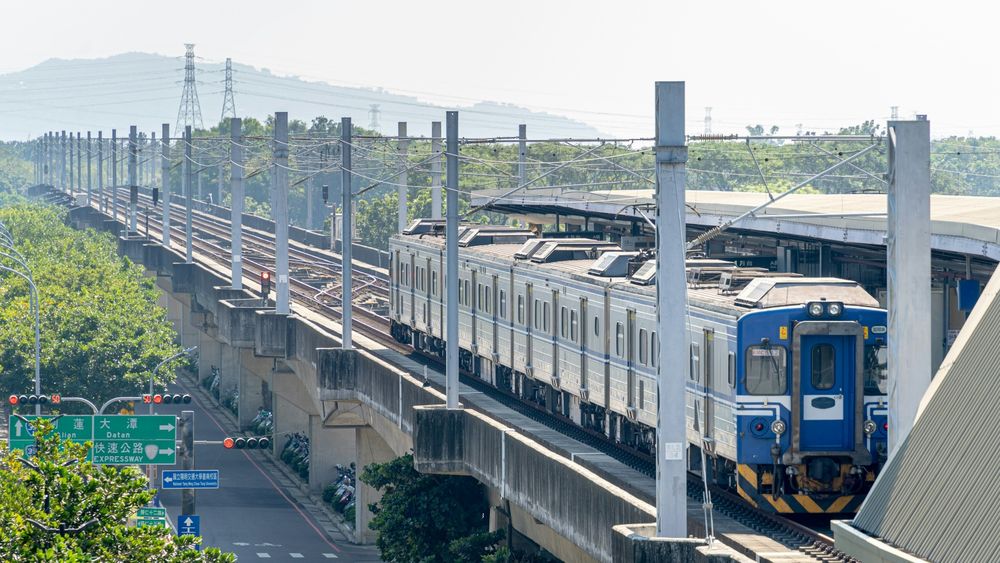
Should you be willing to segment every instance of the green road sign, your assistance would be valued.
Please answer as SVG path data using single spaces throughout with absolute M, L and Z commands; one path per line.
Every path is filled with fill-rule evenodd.
M 141 519 L 166 519 L 167 516 L 165 508 L 157 507 L 142 507 L 137 510 L 136 518 Z
M 94 443 L 92 452 L 94 464 L 130 465 L 135 464 L 157 464 L 173 465 L 176 461 L 176 417 L 172 415 L 102 415 L 94 417 L 93 429 Z
M 168 525 L 166 518 L 157 518 L 153 519 L 136 519 L 136 527 L 158 526 L 162 526 L 166 527 Z
M 93 415 L 64 415 L 55 421 L 56 430 L 63 440 L 69 440 L 80 444 L 92 440 L 93 432 Z M 18 449 L 24 451 L 26 456 L 31 458 L 35 453 L 34 427 L 20 418 L 32 421 L 39 417 L 32 415 L 26 415 L 19 418 L 12 415 L 9 419 L 9 427 L 8 445 L 11 450 Z M 53 419 L 52 415 L 41 418 Z

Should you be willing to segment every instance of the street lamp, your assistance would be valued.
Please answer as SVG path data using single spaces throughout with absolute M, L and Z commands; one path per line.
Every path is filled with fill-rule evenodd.
M 34 387 L 36 396 L 41 394 L 40 373 L 40 330 L 39 315 L 38 292 L 31 275 L 0 264 L 0 271 L 5 271 L 16 274 L 28 282 L 30 290 L 30 307 L 34 313 L 35 335 L 35 368 Z M 41 405 L 36 403 L 35 414 L 41 415 Z M 0 253 L 2 255 L 10 258 L 14 258 L 6 253 Z M 14 259 L 25 267 L 21 261 Z
M 149 393 L 151 397 L 154 392 L 154 377 L 156 372 L 164 365 L 182 356 L 190 355 L 199 348 L 196 346 L 192 346 L 177 353 L 165 359 L 155 366 L 151 372 L 149 380 Z M 154 405 L 152 401 L 149 404 L 149 414 L 153 414 Z

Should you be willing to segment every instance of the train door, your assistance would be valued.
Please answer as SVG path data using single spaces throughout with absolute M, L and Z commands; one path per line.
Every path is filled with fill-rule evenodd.
M 500 326 L 499 321 L 500 313 L 499 309 L 500 305 L 499 295 L 501 291 L 498 282 L 498 275 L 492 275 L 492 291 L 489 297 L 491 304 L 491 323 L 492 329 L 491 334 L 492 338 L 491 361 L 496 362 L 499 358 L 499 334 Z
M 417 317 L 416 310 L 417 303 L 416 292 L 416 253 L 411 253 L 410 256 L 407 279 L 409 283 L 409 326 L 415 326 Z
M 635 329 L 636 311 L 629 309 L 626 311 L 627 325 L 625 335 L 625 343 L 627 366 L 627 399 L 629 408 L 637 406 L 636 387 L 635 360 Z
M 854 411 L 856 387 L 856 347 L 857 338 L 853 335 L 817 335 L 802 335 L 799 348 L 801 365 L 800 376 L 800 449 L 804 451 L 851 451 L 854 446 Z
M 390 273 L 392 280 L 393 295 L 391 297 L 396 321 L 401 321 L 401 308 L 400 287 L 402 263 L 400 259 L 400 251 L 396 249 L 394 258 L 390 267 Z
M 477 337 L 477 319 L 478 309 L 482 304 L 482 288 L 477 285 L 478 279 L 477 273 L 470 265 L 471 287 L 471 294 L 465 298 L 469 304 L 470 314 L 470 336 L 469 334 L 470 345 L 473 355 L 478 354 Z
M 526 333 L 526 357 L 525 364 L 527 375 L 534 378 L 533 369 L 533 326 L 535 322 L 535 318 L 533 292 L 532 284 L 526 284 L 525 299 L 526 321 L 525 325 Z
M 588 373 L 587 348 L 589 327 L 587 322 L 588 316 L 588 300 L 581 297 L 579 307 L 579 326 L 575 323 L 571 323 L 571 329 L 574 333 L 579 335 L 580 367 L 580 380 L 579 384 L 581 392 L 581 399 L 589 403 Z
M 551 381 L 554 387 L 558 387 L 561 384 L 559 378 L 560 374 L 559 341 L 558 337 L 564 329 L 561 325 L 562 321 L 560 313 L 560 305 L 559 292 L 556 290 L 552 290 L 552 330 L 550 336 L 552 344 L 552 354 Z
M 711 328 L 703 328 L 703 344 L 702 348 L 703 358 L 702 362 L 704 399 L 703 408 L 704 417 L 703 432 L 703 437 L 711 437 L 714 418 L 712 392 L 714 369 L 714 343 L 715 331 Z
M 431 279 L 435 277 L 432 273 L 433 269 L 433 260 L 429 256 L 426 260 L 426 268 L 424 271 L 424 281 L 426 293 L 426 298 L 423 312 L 424 316 L 425 330 L 433 335 L 432 322 L 432 315 L 434 283 L 435 279 Z

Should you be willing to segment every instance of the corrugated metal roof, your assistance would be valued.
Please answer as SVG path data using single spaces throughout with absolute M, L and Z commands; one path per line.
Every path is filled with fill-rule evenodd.
M 1000 344 L 1000 276 L 994 274 L 925 396 L 913 429 L 903 444 L 884 469 L 853 522 L 854 526 L 914 555 L 933 561 L 948 562 L 1000 561 L 1000 519 L 996 516 L 1000 503 Z

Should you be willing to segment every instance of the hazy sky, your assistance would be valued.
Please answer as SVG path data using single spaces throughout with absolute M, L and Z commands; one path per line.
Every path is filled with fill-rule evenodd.
M 50 58 L 96 58 L 133 50 L 183 56 L 183 42 L 195 42 L 197 55 L 213 62 L 229 57 L 241 63 L 343 85 L 379 86 L 443 104 L 462 105 L 483 99 L 508 102 L 576 117 L 612 134 L 649 136 L 652 132 L 653 83 L 657 80 L 686 80 L 688 133 L 702 132 L 705 106 L 711 106 L 714 132 L 742 131 L 748 123 L 775 124 L 791 134 L 800 122 L 806 130 L 824 130 L 873 118 L 884 121 L 895 104 L 903 118 L 928 113 L 934 137 L 952 134 L 1000 134 L 1000 72 L 993 63 L 1000 51 L 996 40 L 999 10 L 987 2 L 732 1 L 650 2 L 506 0 L 494 1 L 206 1 L 134 2 L 45 0 L 4 4 L 5 30 L 0 36 L 0 72 L 20 70 Z

